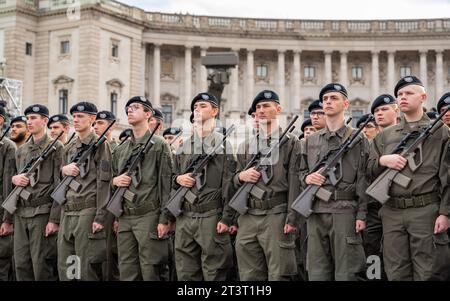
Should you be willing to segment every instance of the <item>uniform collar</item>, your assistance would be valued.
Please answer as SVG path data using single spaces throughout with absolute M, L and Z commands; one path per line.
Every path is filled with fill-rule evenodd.
M 401 117 L 400 126 L 396 131 L 400 131 L 404 133 L 408 133 L 413 131 L 417 131 L 429 125 L 431 120 L 424 112 L 421 119 L 417 121 L 413 122 L 407 122 L 404 116 Z
M 43 137 L 40 139 L 35 141 L 34 138 L 35 137 L 32 137 L 30 143 L 32 147 L 33 150 L 42 149 L 44 148 L 51 139 L 47 133 L 45 133 Z
M 92 130 L 89 135 L 83 139 L 80 139 L 80 138 L 78 135 L 76 139 L 76 144 L 77 148 L 83 147 L 81 146 L 84 145 L 89 145 L 95 139 L 97 139 L 97 137 L 96 135 Z
M 320 135 L 325 137 L 327 140 L 332 137 L 337 136 L 340 138 L 343 138 L 347 130 L 348 126 L 344 124 L 342 127 L 335 132 L 331 132 L 326 125 L 322 132 L 320 132 Z

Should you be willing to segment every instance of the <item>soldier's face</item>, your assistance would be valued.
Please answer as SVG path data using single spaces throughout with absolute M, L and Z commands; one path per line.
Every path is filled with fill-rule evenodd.
M 369 140 L 371 140 L 375 138 L 375 137 L 378 133 L 378 129 L 376 125 L 371 122 L 370 122 L 363 128 L 363 132 Z
M 375 107 L 374 114 L 376 123 L 383 128 L 396 124 L 399 111 L 397 105 L 393 105 L 389 104 L 387 105 L 380 106 L 376 108 Z
M 253 125 L 255 129 L 258 129 L 259 127 L 259 121 L 257 116 L 256 113 L 252 113 L 251 116 L 253 119 Z
M 273 101 L 265 101 L 263 102 L 259 102 L 256 106 L 256 110 L 255 115 L 258 120 L 259 124 L 266 124 L 271 121 L 277 119 L 277 117 L 281 112 L 282 109 L 280 105 Z
M 22 139 L 25 139 L 27 132 L 27 125 L 23 122 L 16 122 L 11 125 L 10 139 L 15 142 L 19 142 L 24 140 Z
M 442 119 L 445 124 L 450 127 L 450 111 L 448 111 L 443 117 Z M 440 114 L 443 113 L 448 106 L 444 106 L 446 107 L 441 108 Z
M 211 103 L 204 101 L 199 101 L 194 104 L 194 122 L 203 122 L 205 121 L 216 117 L 218 113 L 218 108 L 213 107 Z
M 108 126 L 109 126 L 110 122 L 106 120 L 96 120 L 94 124 L 94 128 L 95 134 L 99 136 L 100 135 L 105 131 Z
M 427 97 L 422 87 L 417 85 L 409 85 L 398 90 L 397 95 L 397 101 L 400 107 L 400 111 L 407 114 L 410 113 L 414 113 L 418 111 L 418 110 L 422 110 L 422 104 L 426 101 Z
M 313 126 L 306 126 L 304 129 L 304 137 L 306 138 L 313 134 L 313 133 L 317 131 L 317 129 Z
M 323 108 L 326 115 L 332 117 L 340 114 L 345 111 L 344 110 L 348 108 L 350 102 L 346 99 L 344 97 L 341 93 L 337 92 L 329 92 L 324 95 L 322 100 L 323 102 Z
M 28 130 L 32 135 L 40 133 L 45 130 L 46 125 L 48 121 L 48 118 L 41 116 L 43 115 L 35 114 L 29 114 L 26 116 L 27 120 L 27 126 Z
M 74 127 L 75 131 L 80 132 L 86 131 L 90 129 L 95 120 L 95 115 L 93 115 L 85 113 L 74 113 L 73 115 Z
M 315 109 L 311 111 L 310 116 L 312 124 L 317 130 L 324 128 L 326 124 L 325 117 L 325 113 L 323 109 Z
M 153 117 L 151 117 L 149 123 L 149 130 L 152 131 L 159 125 L 160 121 L 160 119 Z
M 50 126 L 50 137 L 54 139 L 56 139 L 60 133 L 64 131 L 64 127 L 62 123 L 60 122 L 53 122 Z
M 153 113 L 149 111 L 145 111 L 144 106 L 138 103 L 131 103 L 127 108 L 127 113 L 128 123 L 132 125 L 145 121 L 146 122 L 149 120 Z
M 5 121 L 4 117 L 2 116 L 0 116 L 0 128 L 4 125 Z

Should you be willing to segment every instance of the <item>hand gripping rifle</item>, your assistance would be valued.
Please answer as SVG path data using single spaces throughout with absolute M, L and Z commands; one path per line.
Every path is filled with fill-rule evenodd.
M 127 188 L 129 187 L 117 187 L 112 197 L 108 203 L 106 209 L 111 212 L 114 216 L 119 217 L 121 216 L 123 211 L 122 206 L 122 202 L 123 198 L 132 202 L 135 200 L 136 195 Z M 130 177 L 135 173 L 138 167 L 140 162 L 144 159 L 145 155 L 150 151 L 154 144 L 155 143 L 151 140 L 159 127 L 158 125 L 152 132 L 148 139 L 146 140 L 145 144 L 140 147 L 139 151 L 133 158 L 126 171 L 126 175 Z
M 328 179 L 331 185 L 336 186 L 342 178 L 342 160 L 344 155 L 360 142 L 361 138 L 360 134 L 365 126 L 375 118 L 371 114 L 369 117 L 356 132 L 351 135 L 336 151 L 330 151 L 311 169 L 311 173 L 316 172 L 321 168 L 320 174 Z M 329 201 L 332 193 L 318 185 L 309 184 L 295 200 L 292 205 L 291 208 L 302 215 L 307 219 L 311 214 L 314 201 L 316 197 L 324 201 Z M 336 172 L 340 175 L 336 176 Z
M 246 170 L 252 167 L 257 171 L 261 172 L 261 176 L 264 183 L 267 184 L 271 180 L 267 175 L 267 166 L 262 164 L 268 161 L 272 153 L 275 149 L 279 149 L 289 138 L 287 134 L 292 132 L 295 128 L 294 124 L 298 118 L 296 114 L 285 130 L 281 135 L 276 143 L 270 148 L 266 154 L 262 155 L 261 150 L 259 150 L 257 154 L 255 154 L 243 170 Z M 247 203 L 250 192 L 257 187 L 255 183 L 247 182 L 243 184 L 233 196 L 228 205 L 242 215 L 246 213 L 248 209 Z M 258 195 L 261 200 L 264 196 L 265 193 L 262 189 L 258 189 Z
M 391 154 L 395 154 L 397 153 L 404 158 L 407 159 L 409 167 L 413 173 L 423 164 L 423 156 L 422 147 L 423 143 L 427 138 L 435 133 L 445 123 L 441 122 L 442 117 L 450 110 L 450 105 L 430 124 L 419 132 L 417 137 L 414 137 L 414 132 L 408 134 L 400 141 Z M 389 190 L 393 182 L 402 187 L 407 189 L 412 179 L 404 175 L 398 170 L 387 168 L 377 177 L 367 189 L 366 193 L 371 197 L 383 204 L 390 198 L 389 194 Z M 411 139 L 415 138 L 411 145 L 407 147 L 406 142 Z M 417 158 L 419 162 L 415 162 Z
M 191 171 L 192 177 L 196 179 L 196 184 L 197 188 L 201 188 L 202 186 L 200 177 L 203 170 L 207 165 L 216 155 L 219 149 L 224 149 L 225 147 L 224 143 L 228 137 L 235 129 L 235 125 L 231 125 L 227 130 L 221 142 L 217 145 L 214 148 L 210 153 L 204 156 L 200 156 L 190 164 L 185 173 Z M 181 207 L 183 202 L 185 198 L 189 200 L 192 204 L 196 197 L 190 190 L 192 189 L 188 187 L 182 186 L 170 197 L 166 207 L 176 218 L 182 213 Z
M 59 136 L 51 142 L 37 158 L 32 158 L 23 168 L 18 174 L 25 174 L 26 177 L 30 179 L 29 186 L 34 187 L 37 183 L 34 177 L 34 175 L 41 163 L 49 157 L 56 149 L 55 145 L 60 137 L 62 136 L 63 132 L 61 132 Z M 14 214 L 17 209 L 17 204 L 20 198 L 25 199 L 23 200 L 28 201 L 31 195 L 23 186 L 16 186 L 11 192 L 5 200 L 1 206 L 11 214 Z
M 73 176 L 65 176 L 59 184 L 54 190 L 51 195 L 51 196 L 58 204 L 63 205 L 66 200 L 66 195 L 69 187 L 76 192 L 79 192 L 81 188 L 81 184 L 74 180 L 76 178 Z M 81 167 L 87 161 L 91 154 L 95 152 L 104 142 L 106 139 L 106 135 L 109 130 L 115 122 L 115 119 L 105 130 L 96 141 L 92 142 L 87 148 L 86 150 L 82 149 L 75 155 L 71 162 L 71 163 L 75 163 L 77 167 Z M 82 178 L 88 173 L 81 168 L 80 168 L 80 175 Z

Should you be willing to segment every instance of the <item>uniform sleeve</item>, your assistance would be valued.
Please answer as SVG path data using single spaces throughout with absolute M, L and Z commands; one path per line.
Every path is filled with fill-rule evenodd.
M 303 189 L 307 187 L 308 185 L 305 181 L 306 176 L 310 173 L 308 163 L 307 151 L 308 143 L 308 139 L 307 139 L 300 141 L 301 146 L 300 147 L 300 159 L 298 163 L 299 165 L 299 170 L 298 175 L 301 187 L 300 192 L 301 193 Z
M 57 142 L 57 149 L 56 149 L 54 154 L 53 155 L 53 180 L 54 182 L 53 189 L 55 189 L 61 181 L 60 172 L 62 164 L 62 158 L 64 150 L 63 146 L 61 143 Z M 49 222 L 59 224 L 60 220 L 62 206 L 57 203 L 59 202 L 53 201 L 52 206 L 50 213 Z
M 227 145 L 226 149 L 230 152 L 224 155 L 224 164 L 222 176 L 222 202 L 224 206 L 221 222 L 229 226 L 233 224 L 235 212 L 233 209 L 228 206 L 228 204 L 235 192 L 235 187 L 233 184 L 233 176 L 235 175 L 237 163 L 230 144 L 227 141 Z
M 96 206 L 97 209 L 94 221 L 102 225 L 105 225 L 106 211 L 106 206 L 111 196 L 110 182 L 111 180 L 111 163 L 112 157 L 109 146 L 108 147 L 108 142 L 104 142 L 99 148 L 96 154 L 97 159 L 96 163 L 97 171 L 97 183 Z
M 162 150 L 160 151 L 158 177 L 158 192 L 160 203 L 161 209 L 161 213 L 159 219 L 159 224 L 166 224 L 174 219 L 170 213 L 165 207 L 169 199 L 171 188 L 171 184 L 172 168 L 172 161 L 170 149 L 168 144 L 162 142 Z
M 300 215 L 291 208 L 291 207 L 296 198 L 300 195 L 301 191 L 299 176 L 300 167 L 301 159 L 301 141 L 296 139 L 291 142 L 292 143 L 291 150 L 289 155 L 288 172 L 288 212 L 287 216 L 286 223 L 292 226 L 297 227 L 300 217 Z
M 368 198 L 367 194 L 365 192 L 368 186 L 368 183 L 366 175 L 367 163 L 369 157 L 369 153 L 370 147 L 368 140 L 363 136 L 361 141 L 360 148 L 360 155 L 357 174 L 356 185 L 356 194 L 358 197 L 358 205 L 356 219 L 364 221 L 366 219 Z
M 382 141 L 383 133 L 379 133 L 372 142 L 370 146 L 369 157 L 367 163 L 367 171 L 366 175 L 369 182 L 369 183 L 374 181 L 383 171 L 386 167 L 380 166 L 379 161 L 380 157 L 383 155 L 381 145 L 382 145 Z
M 12 178 L 16 173 L 16 159 L 15 154 L 16 150 L 14 145 L 11 143 L 6 143 L 5 141 L 4 148 L 4 159 L 3 182 L 3 200 L 5 200 L 13 188 L 12 182 Z M 12 223 L 13 219 L 11 214 L 2 208 L 3 212 L 3 222 Z
M 449 131 L 444 125 L 443 130 L 443 148 L 441 152 L 441 157 L 439 169 L 439 175 L 441 187 L 440 193 L 441 197 L 439 209 L 439 215 L 445 215 L 449 216 L 450 212 L 450 144 Z
M 233 184 L 236 189 L 237 189 L 243 185 L 243 184 L 239 179 L 239 173 L 243 171 L 247 164 L 247 159 L 246 146 L 245 142 L 240 145 L 239 144 L 238 151 L 236 157 L 236 171 L 232 179 Z

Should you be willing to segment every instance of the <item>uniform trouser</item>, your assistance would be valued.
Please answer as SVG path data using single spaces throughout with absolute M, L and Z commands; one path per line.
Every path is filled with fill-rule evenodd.
M 448 261 L 449 257 L 448 238 L 447 233 L 434 234 L 434 228 L 439 208 L 438 204 L 434 203 L 418 208 L 398 209 L 389 207 L 385 205 L 381 208 L 380 213 L 383 225 L 383 252 L 385 268 L 389 281 L 434 280 L 443 280 L 444 274 L 449 270 Z
M 302 221 L 299 224 L 297 229 L 295 243 L 296 249 L 296 254 L 297 268 L 298 274 L 295 280 L 302 281 L 307 281 L 308 279 L 307 271 L 306 266 L 307 244 L 307 226 L 306 221 L 302 217 Z
M 175 232 L 173 232 L 169 234 L 169 239 L 168 243 L 169 249 L 169 261 L 168 265 L 169 271 L 169 280 L 172 281 L 176 281 L 178 280 L 176 271 L 175 254 Z
M 380 266 L 381 272 L 380 278 L 386 280 L 386 276 L 383 268 L 382 249 L 382 243 L 383 231 L 381 219 L 379 215 L 379 210 L 382 205 L 378 202 L 370 202 L 367 208 L 368 210 L 366 218 L 366 227 L 363 233 L 363 244 L 366 256 L 367 257 L 373 255 L 377 256 L 380 260 L 381 264 Z
M 199 281 L 203 280 L 210 281 L 222 281 L 226 280 L 227 272 L 232 263 L 232 251 L 229 233 L 218 234 L 216 230 L 219 219 L 218 213 L 208 217 L 191 217 L 182 215 L 177 218 L 177 228 L 175 234 L 175 255 L 177 275 L 179 281 Z
M 107 262 L 106 271 L 104 272 L 106 279 L 104 280 L 112 281 L 119 280 L 118 258 L 117 237 L 113 230 L 114 216 L 108 212 L 106 219 L 105 225 L 106 235 L 106 240 Z
M 363 271 L 365 266 L 365 257 L 361 235 L 355 233 L 355 214 L 341 213 L 313 213 L 307 220 L 308 241 L 307 252 L 307 267 L 309 280 L 314 281 L 329 281 L 333 280 L 342 281 L 352 281 L 357 280 L 357 274 Z
M 105 270 L 106 262 L 106 230 L 104 229 L 94 234 L 92 232 L 92 224 L 94 220 L 94 213 L 90 212 L 85 214 L 75 215 L 63 214 L 60 225 L 60 230 L 58 236 L 58 267 L 60 280 L 65 280 L 100 281 L 104 279 L 103 271 Z
M 13 270 L 13 234 L 8 235 L 0 237 L 0 281 L 10 281 L 14 279 Z
M 152 211 L 140 216 L 128 215 L 119 217 L 118 246 L 120 280 L 129 281 L 143 280 L 146 281 L 156 281 L 163 280 L 166 278 L 161 276 L 168 263 L 169 250 L 168 243 L 168 236 L 163 239 L 158 239 L 157 232 L 157 226 L 159 222 L 159 211 Z
M 247 214 L 239 216 L 238 221 L 238 233 L 236 239 L 236 252 L 240 278 L 243 281 L 273 281 L 292 280 L 297 273 L 297 265 L 295 255 L 295 233 L 284 235 L 284 228 L 286 220 L 286 213 L 275 213 L 277 214 L 257 215 Z
M 58 279 L 57 268 L 57 252 L 56 243 L 57 235 L 55 234 L 45 238 L 45 231 L 49 218 L 49 214 L 42 214 L 32 217 L 22 217 L 15 215 L 14 220 L 14 256 L 16 275 L 18 281 L 53 281 Z

